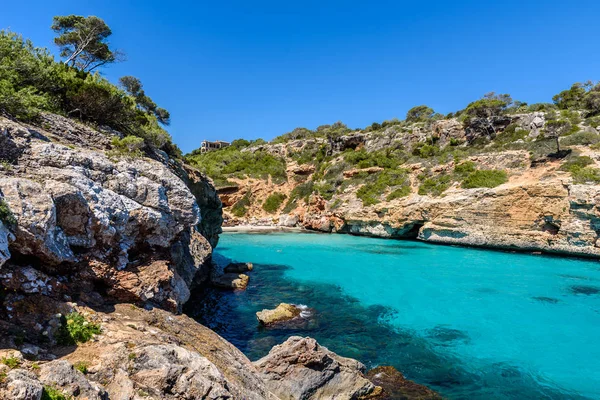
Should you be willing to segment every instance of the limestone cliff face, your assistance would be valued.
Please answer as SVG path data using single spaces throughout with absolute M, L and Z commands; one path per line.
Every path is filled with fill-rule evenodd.
M 98 131 L 59 116 L 45 114 L 40 128 L 0 118 L 0 159 L 4 160 L 0 174 L 0 198 L 8 206 L 16 221 L 12 228 L 0 225 L 0 279 L 12 280 L 24 266 L 32 268 L 41 280 L 48 281 L 61 277 L 61 283 L 53 288 L 55 297 L 66 295 L 98 303 L 105 300 L 150 303 L 175 311 L 188 299 L 190 287 L 207 276 L 212 249 L 217 243 L 220 230 L 221 205 L 209 180 L 198 173 L 186 172 L 185 181 L 176 176 L 185 168 L 157 152 L 155 160 L 148 158 L 131 159 L 110 152 L 110 140 L 117 133 Z
M 508 182 L 493 188 L 464 189 L 456 181 L 440 195 L 418 195 L 421 176 L 451 175 L 457 162 L 452 160 L 433 165 L 426 160 L 399 166 L 408 171 L 410 189 L 407 196 L 388 201 L 384 194 L 376 205 L 365 205 L 356 195 L 362 184 L 353 178 L 360 174 L 366 176 L 380 172 L 380 167 L 347 169 L 336 179 L 337 190 L 328 200 L 322 197 L 316 187 L 330 183 L 317 175 L 313 165 L 298 165 L 292 156 L 308 146 L 327 146 L 333 158 L 326 172 L 344 163 L 342 151 L 350 149 L 363 149 L 369 152 L 395 148 L 411 149 L 432 139 L 443 149 L 451 143 L 464 143 L 459 147 L 469 151 L 470 143 L 479 140 L 502 139 L 502 130 L 512 123 L 533 144 L 544 127 L 544 113 L 533 113 L 510 116 L 487 122 L 492 128 L 473 127 L 466 129 L 455 119 L 439 121 L 428 127 L 418 125 L 401 130 L 393 127 L 381 133 L 360 132 L 338 138 L 331 142 L 319 138 L 251 148 L 246 151 L 263 150 L 285 157 L 288 165 L 288 178 L 286 183 L 278 185 L 266 180 L 229 178 L 238 186 L 234 192 L 230 187 L 222 192 L 228 225 L 245 224 L 282 226 L 299 226 L 313 230 L 392 238 L 408 238 L 440 243 L 455 244 L 600 257 L 600 186 L 592 183 L 576 184 L 569 173 L 560 169 L 569 159 L 544 158 L 534 161 L 528 150 L 482 149 L 458 162 L 470 161 L 479 168 L 505 170 L 509 177 Z M 306 182 L 315 183 L 311 194 L 284 211 L 284 203 L 276 213 L 270 214 L 263 210 L 262 203 L 271 194 L 277 191 L 293 198 L 293 190 Z M 570 150 L 593 161 L 590 167 L 600 167 L 600 152 L 586 145 L 571 145 Z M 252 193 L 252 202 L 245 217 L 237 218 L 231 214 L 231 207 L 247 193 Z M 599 135 L 593 127 L 581 127 L 591 135 Z M 517 149 L 526 145 L 522 139 L 512 145 Z

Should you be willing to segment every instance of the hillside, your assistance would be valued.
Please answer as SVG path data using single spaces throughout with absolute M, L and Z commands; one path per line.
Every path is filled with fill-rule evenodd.
M 384 237 L 418 239 L 432 242 L 563 253 L 599 257 L 600 212 L 598 206 L 600 197 L 600 136 L 597 131 L 600 123 L 596 101 L 600 92 L 600 86 L 576 84 L 554 97 L 554 103 L 529 105 L 511 100 L 510 96 L 491 94 L 450 115 L 442 116 L 425 106 L 415 107 L 404 121 L 394 120 L 373 124 L 365 129 L 351 130 L 341 123 L 319 127 L 315 131 L 299 128 L 268 143 L 238 140 L 229 148 L 206 154 L 191 153 L 186 159 L 214 179 L 224 206 L 226 225 L 298 226 L 313 230 Z

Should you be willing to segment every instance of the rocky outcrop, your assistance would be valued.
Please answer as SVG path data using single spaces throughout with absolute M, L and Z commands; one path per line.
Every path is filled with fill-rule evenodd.
M 271 310 L 265 309 L 256 313 L 257 318 L 260 323 L 267 326 L 286 321 L 299 317 L 301 315 L 302 309 L 296 305 L 284 303 L 280 303 L 276 308 Z
M 101 333 L 89 342 L 70 349 L 59 358 L 47 350 L 40 350 L 35 357 L 23 357 L 28 344 L 19 345 L 21 352 L 0 350 L 0 356 L 16 361 L 10 367 L 0 364 L 0 374 L 6 374 L 0 382 L 0 398 L 20 400 L 40 399 L 43 392 L 51 389 L 66 396 L 91 400 L 152 398 L 158 400 L 195 399 L 238 399 L 261 400 L 294 399 L 345 399 L 390 398 L 381 396 L 390 393 L 410 394 L 407 399 L 437 399 L 437 397 L 419 397 L 433 392 L 402 378 L 400 385 L 395 374 L 393 385 L 380 374 L 368 374 L 385 386 L 385 391 L 365 377 L 365 366 L 354 360 L 338 356 L 310 338 L 292 337 L 280 345 L 274 347 L 268 355 L 252 364 L 240 351 L 212 331 L 183 315 L 176 316 L 160 309 L 145 310 L 125 304 L 116 304 L 113 311 L 103 312 L 80 306 L 74 308 L 91 322 L 101 324 Z M 68 310 L 73 309 L 73 304 L 64 303 Z M 403 391 L 394 392 L 387 388 Z
M 224 267 L 224 272 L 227 273 L 242 273 L 250 271 L 254 270 L 253 269 L 253 264 L 248 262 L 246 263 L 231 263 Z
M 249 278 L 248 275 L 239 273 L 225 273 L 213 277 L 211 280 L 211 284 L 215 287 L 225 289 L 242 290 L 246 289 L 249 282 Z
M 208 277 L 212 245 L 216 245 L 221 228 L 221 204 L 209 180 L 193 171 L 187 171 L 176 162 L 164 157 L 130 159 L 108 151 L 111 138 L 118 134 L 110 131 L 97 131 L 62 117 L 43 114 L 41 128 L 0 119 L 1 137 L 12 163 L 11 168 L 0 175 L 0 193 L 17 221 L 12 232 L 0 225 L 0 264 L 10 263 L 12 270 L 22 267 L 38 269 L 49 276 L 60 275 L 67 278 L 61 286 L 48 286 L 54 297 L 76 294 L 90 300 L 107 299 L 140 303 L 148 302 L 177 312 L 189 296 L 189 288 Z M 175 174 L 182 171 L 190 187 Z M 103 296 L 100 292 L 110 293 L 109 297 Z
M 377 385 L 383 388 L 383 392 L 374 398 L 388 400 L 408 400 L 412 399 L 425 400 L 443 400 L 439 394 L 428 388 L 406 379 L 401 372 L 390 366 L 379 366 L 367 372 L 367 378 Z
M 570 145 L 571 156 L 564 159 L 543 156 L 554 150 L 534 138 L 542 134 L 546 121 L 546 113 L 540 112 L 468 120 L 467 125 L 453 118 L 428 123 L 398 124 L 386 127 L 384 131 L 348 135 L 336 141 L 343 148 L 343 143 L 364 140 L 359 147 L 368 153 L 397 149 L 405 154 L 424 144 L 456 153 L 457 160 L 416 156 L 396 168 L 387 168 L 390 174 L 401 168 L 407 177 L 403 195 L 390 197 L 394 188 L 377 188 L 377 204 L 364 204 L 359 193 L 364 184 L 372 183 L 382 174 L 381 167 L 354 168 L 350 165 L 345 154 L 333 152 L 331 160 L 320 164 L 315 173 L 299 181 L 291 174 L 287 182 L 280 185 L 256 179 L 236 180 L 237 193 L 228 195 L 229 204 L 233 204 L 249 191 L 253 193 L 246 217 L 229 219 L 232 225 L 299 226 L 309 230 L 402 239 L 417 239 L 430 242 L 529 251 L 537 251 L 600 258 L 600 192 L 598 184 L 576 182 L 568 171 L 568 163 L 581 155 L 591 168 L 600 169 L 600 156 L 596 145 Z M 454 173 L 455 165 L 469 161 L 477 169 L 506 171 L 509 181 L 494 188 L 466 188 L 461 184 L 465 178 Z M 279 192 L 294 200 L 275 215 L 266 216 L 261 206 L 267 196 L 274 192 Z M 449 179 L 446 190 L 439 194 L 419 190 L 426 179 L 442 177 Z M 593 127 L 579 125 L 581 129 L 591 135 L 597 135 Z M 303 195 L 293 192 L 301 186 Z M 404 155 L 397 157 L 396 162 L 402 162 Z M 296 162 L 288 157 L 289 166 Z M 564 137 L 573 143 L 572 137 Z M 270 145 L 262 145 L 266 151 Z
M 284 343 L 274 347 L 268 355 L 254 363 L 266 383 L 267 388 L 281 399 L 355 399 L 368 398 L 380 394 L 382 390 L 364 377 L 365 367 L 358 361 L 339 356 L 320 345 L 314 339 L 292 336 Z

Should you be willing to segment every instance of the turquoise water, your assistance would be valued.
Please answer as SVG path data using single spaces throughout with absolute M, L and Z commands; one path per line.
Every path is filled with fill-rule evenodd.
M 376 239 L 341 235 L 273 233 L 269 234 L 223 234 L 214 259 L 221 266 L 232 260 L 254 262 L 249 289 L 236 293 L 209 289 L 195 294 L 187 306 L 186 312 L 224 336 L 254 360 L 266 354 L 272 346 L 295 334 L 311 336 L 339 354 L 359 359 L 368 366 L 393 365 L 417 382 L 429 385 L 451 399 L 561 399 L 600 398 L 600 263 L 595 261 L 431 245 L 419 242 Z M 316 311 L 307 325 L 289 329 L 266 329 L 258 327 L 254 313 L 264 308 L 272 308 L 282 301 L 307 305 Z

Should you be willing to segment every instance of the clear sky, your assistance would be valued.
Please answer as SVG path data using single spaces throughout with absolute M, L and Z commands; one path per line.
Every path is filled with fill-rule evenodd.
M 403 118 L 407 110 L 414 105 L 427 104 L 442 114 L 457 110 L 489 91 L 509 93 L 516 99 L 529 102 L 550 101 L 551 96 L 576 81 L 600 80 L 600 1 L 596 0 L 412 1 L 305 0 L 301 2 L 271 1 L 136 1 L 6 0 L 0 7 L 0 27 L 10 29 L 32 39 L 36 45 L 53 48 L 53 33 L 49 28 L 53 16 L 70 14 L 95 15 L 104 19 L 113 30 L 112 46 L 127 52 L 127 61 L 103 70 L 104 75 L 115 82 L 122 75 L 134 75 L 141 79 L 148 94 L 172 114 L 171 134 L 185 153 L 197 147 L 202 139 L 271 138 L 300 126 L 311 128 L 340 120 L 354 129 L 395 117 Z

